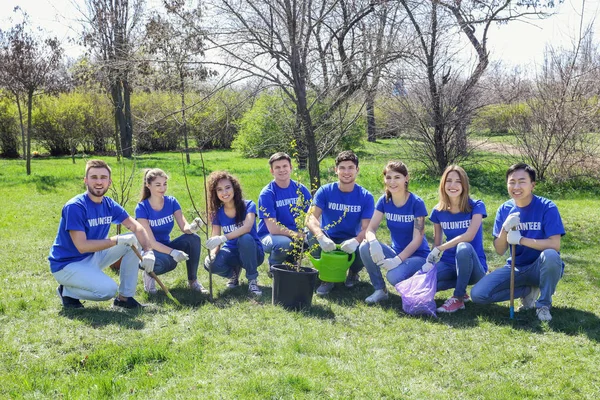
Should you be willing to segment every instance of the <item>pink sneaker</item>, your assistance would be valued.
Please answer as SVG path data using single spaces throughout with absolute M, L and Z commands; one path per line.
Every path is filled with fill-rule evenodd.
M 465 308 L 464 301 L 460 300 L 459 299 L 455 297 L 451 297 L 440 307 L 436 310 L 439 312 L 444 313 L 452 313 Z

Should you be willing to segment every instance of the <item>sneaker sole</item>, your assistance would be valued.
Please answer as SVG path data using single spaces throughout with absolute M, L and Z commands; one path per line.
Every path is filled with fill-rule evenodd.
M 465 308 L 464 304 L 463 306 L 458 308 L 454 310 L 448 310 L 441 307 L 437 309 L 437 312 L 444 313 L 453 313 L 458 311 L 461 310 L 465 309 Z

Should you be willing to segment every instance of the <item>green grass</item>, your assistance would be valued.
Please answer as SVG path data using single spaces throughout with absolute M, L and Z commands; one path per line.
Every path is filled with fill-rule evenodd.
M 3 285 L 0 298 L 0 398 L 64 398 L 68 399 L 125 398 L 299 398 L 532 399 L 536 398 L 589 399 L 600 397 L 600 379 L 595 371 L 600 362 L 600 301 L 597 295 L 600 281 L 596 249 L 600 248 L 599 184 L 565 189 L 540 183 L 536 192 L 556 200 L 567 230 L 561 251 L 568 267 L 554 297 L 553 321 L 540 324 L 533 312 L 519 313 L 517 322 L 508 319 L 508 303 L 485 306 L 468 303 L 465 311 L 435 319 L 405 316 L 397 294 L 380 306 L 368 307 L 363 300 L 373 291 L 365 272 L 360 273 L 362 281 L 353 291 L 338 286 L 328 298 L 313 298 L 313 306 L 308 312 L 289 312 L 270 304 L 271 291 L 265 263 L 260 267 L 263 296 L 256 300 L 247 297 L 247 285 L 225 292 L 225 280 L 215 276 L 215 302 L 209 303 L 204 295 L 189 292 L 183 267 L 163 276 L 163 280 L 184 306 L 177 309 L 162 293 L 148 298 L 139 282 L 137 299 L 149 305 L 141 312 L 113 310 L 108 302 L 86 302 L 83 310 L 62 311 L 46 258 L 56 233 L 62 205 L 82 189 L 83 160 L 79 158 L 74 166 L 69 158 L 37 158 L 32 161 L 33 176 L 25 177 L 24 162 L 0 160 L 2 215 L 0 219 L 0 279 Z M 507 198 L 503 182 L 505 166 L 494 155 L 484 154 L 486 162 L 468 166 L 474 197 L 485 200 L 489 216 L 484 222 L 486 251 L 491 268 L 502 266 L 504 259 L 492 252 L 491 231 L 495 209 Z M 207 172 L 227 168 L 240 178 L 246 197 L 256 200 L 261 188 L 271 179 L 266 159 L 244 159 L 232 152 L 216 151 L 205 154 Z M 408 149 L 394 140 L 367 145 L 361 154 L 359 182 L 377 196 L 382 192 L 381 171 L 388 158 L 408 158 Z M 169 193 L 178 198 L 189 220 L 194 212 L 184 184 L 180 155 L 162 153 L 141 156 L 137 167 L 162 167 L 170 176 Z M 425 200 L 429 210 L 436 203 L 438 179 L 421 172 L 416 161 L 407 161 L 412 172 L 411 189 Z M 196 206 L 203 204 L 202 171 L 197 153 L 187 171 Z M 334 179 L 331 159 L 322 163 L 323 183 Z M 437 294 L 438 304 L 452 294 L 447 290 Z M 138 196 L 134 194 L 126 208 L 132 213 Z M 387 230 L 379 229 L 378 236 L 389 242 Z M 134 192 L 138 192 L 142 181 L 138 172 Z M 207 273 L 200 271 L 200 280 L 207 286 Z M 118 171 L 115 158 L 104 158 Z M 428 223 L 427 234 L 431 240 L 432 228 Z

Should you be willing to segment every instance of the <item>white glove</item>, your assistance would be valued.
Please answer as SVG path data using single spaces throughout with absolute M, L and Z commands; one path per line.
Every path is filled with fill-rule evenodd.
M 207 255 L 204 260 L 204 266 L 207 268 L 209 268 L 212 262 L 213 260 L 214 262 L 214 256 L 212 260 L 211 259 L 209 255 Z
M 155 257 L 153 252 L 154 251 L 150 250 L 142 253 L 142 259 L 140 263 L 141 266 L 145 271 L 147 273 L 153 272 L 154 268 L 155 261 Z
M 392 258 L 387 258 L 382 261 L 378 264 L 379 266 L 380 267 L 385 269 L 388 271 L 394 269 L 400 265 L 403 261 L 399 256 L 396 256 Z
M 324 235 L 318 237 L 317 240 L 323 251 L 328 252 L 330 252 L 336 249 L 336 244 L 328 237 Z
M 436 247 L 434 247 L 428 255 L 426 259 L 427 262 L 432 264 L 436 264 L 441 258 L 441 251 Z
M 359 242 L 354 238 L 342 242 L 340 246 L 341 250 L 349 254 L 351 254 L 355 252 L 359 245 Z
M 516 213 L 511 213 L 506 219 L 503 224 L 502 227 L 507 233 L 518 226 L 520 223 L 520 213 L 518 212 L 514 212 Z
M 189 258 L 188 254 L 184 252 L 179 250 L 173 249 L 170 254 L 171 257 L 178 263 L 182 261 L 188 260 Z
M 197 219 L 196 217 L 192 223 L 191 223 L 189 228 L 192 233 L 196 233 L 199 230 L 204 226 L 204 223 L 201 218 L 197 217 Z
M 369 242 L 370 250 L 370 254 L 373 262 L 377 264 L 384 260 L 385 257 L 382 248 L 380 244 L 376 239 L 375 241 Z
M 422 266 L 421 270 L 426 273 L 427 272 L 428 272 L 433 268 L 433 264 L 428 262 L 427 262 Z
M 136 237 L 132 234 L 127 234 L 123 235 L 118 235 L 116 240 L 117 240 L 116 244 L 118 245 L 122 245 L 133 246 L 137 244 L 137 241 Z
M 227 241 L 227 239 L 225 235 L 221 235 L 219 236 L 215 236 L 211 237 L 206 241 L 206 245 L 207 249 L 212 250 L 219 246 Z
M 520 239 L 521 241 L 522 236 L 519 230 L 510 230 L 507 235 L 507 242 L 512 245 L 519 245 Z

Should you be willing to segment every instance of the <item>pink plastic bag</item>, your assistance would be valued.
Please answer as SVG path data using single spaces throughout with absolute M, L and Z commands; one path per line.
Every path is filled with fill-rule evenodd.
M 402 297 L 402 308 L 407 314 L 414 315 L 422 314 L 437 317 L 436 312 L 436 305 L 434 298 L 437 288 L 437 269 L 435 266 L 427 272 L 420 270 L 413 276 L 396 284 L 395 287 L 397 291 Z

